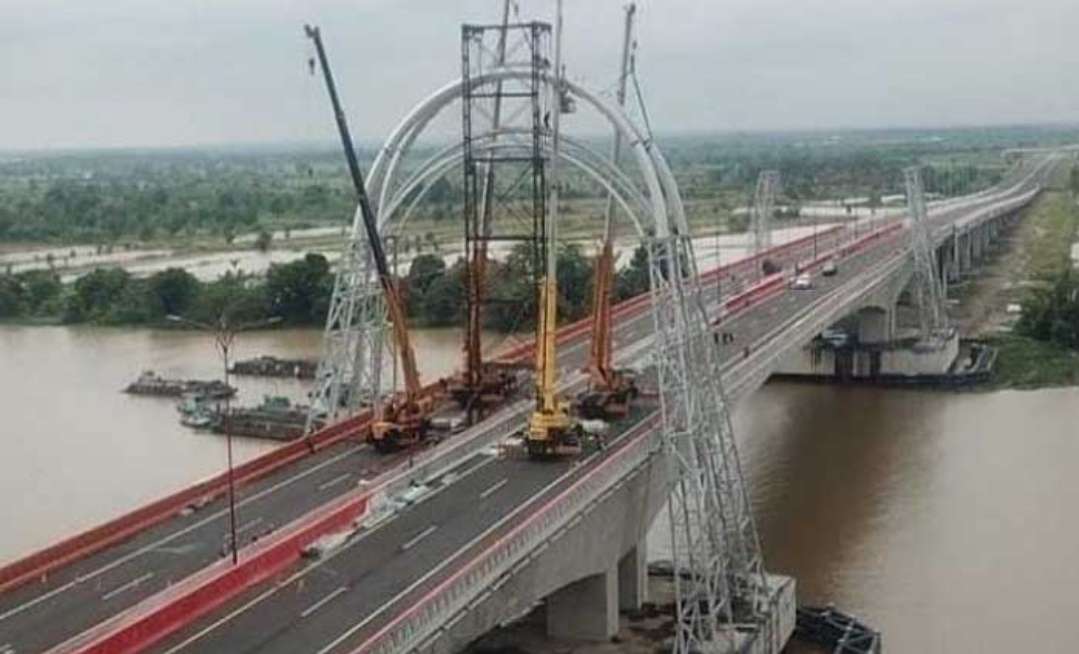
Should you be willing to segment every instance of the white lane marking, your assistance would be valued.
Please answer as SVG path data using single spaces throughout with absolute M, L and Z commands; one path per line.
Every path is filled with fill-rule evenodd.
M 405 542 L 400 548 L 402 552 L 407 551 L 424 539 L 433 533 L 438 529 L 438 525 L 432 525 L 411 539 Z
M 15 654 L 16 650 L 12 645 L 8 644 L 3 644 L 5 645 L 0 645 L 0 654 Z
M 346 586 L 342 586 L 313 604 L 299 614 L 301 618 L 306 618 L 327 603 L 348 590 Z
M 229 510 L 222 510 L 150 544 L 113 561 L 91 572 L 81 576 L 8 611 L 0 615 L 0 621 L 7 619 L 72 588 L 83 582 L 93 579 L 142 555 L 155 550 L 161 546 L 226 515 Z M 354 448 L 269 487 L 237 503 L 237 507 L 242 507 L 284 487 L 361 450 Z
M 237 528 L 237 535 L 244 532 L 259 524 L 263 521 L 263 518 L 259 517 Z
M 340 483 L 346 480 L 351 476 L 351 472 L 346 472 L 328 481 L 323 483 L 318 486 L 318 490 L 321 491 L 331 487 Z
M 480 499 L 486 499 L 490 495 L 500 488 L 508 483 L 508 478 L 504 478 L 480 493 Z
M 101 596 L 101 600 L 106 601 L 124 592 L 125 591 L 135 587 L 155 576 L 153 572 L 149 572 L 127 583 L 122 585 L 107 593 Z
M 236 617 L 244 613 L 300 579 L 336 558 L 388 525 L 392 523 L 392 519 L 388 519 L 368 530 L 363 531 L 359 536 L 312 564 L 296 572 L 279 584 L 268 589 L 240 607 L 168 650 L 163 654 L 174 654 L 189 646 L 223 625 L 229 623 Z M 442 487 L 427 495 L 424 499 L 441 491 L 447 487 Z M 490 463 L 498 460 L 492 457 L 485 460 L 482 464 Z M 469 475 L 481 466 L 477 465 L 467 471 Z M 455 482 L 461 480 L 465 475 L 456 478 Z
M 435 567 L 392 598 L 383 603 L 381 607 L 350 628 L 334 640 L 319 650 L 316 654 L 327 654 L 379 616 L 394 604 L 448 566 L 455 557 L 451 556 L 444 559 Z M 466 551 L 517 516 L 524 506 L 519 505 L 512 510 L 457 551 Z M 533 498 L 542 496 L 562 483 L 579 469 L 580 465 L 587 465 L 600 455 L 596 453 L 582 459 L 579 466 L 575 466 L 529 497 Z

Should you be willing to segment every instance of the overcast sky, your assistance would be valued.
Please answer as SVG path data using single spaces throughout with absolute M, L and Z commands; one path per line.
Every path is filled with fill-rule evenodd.
M 380 139 L 415 102 L 460 73 L 459 22 L 498 19 L 499 0 L 0 0 L 0 150 L 55 147 L 140 146 L 299 141 L 334 137 L 324 93 L 304 70 L 309 48 L 300 26 L 307 20 L 321 25 L 356 135 L 362 140 Z M 1079 121 L 1079 0 L 643 0 L 639 24 L 639 72 L 657 131 L 971 125 Z M 566 60 L 570 76 L 598 88 L 610 88 L 616 74 L 623 0 L 566 0 Z M 552 0 L 520 0 L 521 16 L 550 18 Z

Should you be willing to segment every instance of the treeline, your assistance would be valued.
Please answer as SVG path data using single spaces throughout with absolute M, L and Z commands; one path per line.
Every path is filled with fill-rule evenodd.
M 0 188 L 0 240 L 19 241 L 76 241 L 90 243 L 113 243 L 125 238 L 146 241 L 167 237 L 206 235 L 219 237 L 228 243 L 240 233 L 280 224 L 289 224 L 299 227 L 327 222 L 328 216 L 343 220 L 350 215 L 352 200 L 351 194 L 318 181 L 275 187 L 263 180 L 245 177 L 233 183 L 217 179 L 191 180 L 186 186 L 163 182 L 63 180 L 22 188 Z
M 33 271 L 0 276 L 0 318 L 12 319 L 27 318 L 50 319 L 68 324 L 89 323 L 107 325 L 152 325 L 164 323 L 170 314 L 203 322 L 214 322 L 225 312 L 235 321 L 251 321 L 276 315 L 292 325 L 320 324 L 324 321 L 332 288 L 332 277 L 326 257 L 309 253 L 303 260 L 272 266 L 264 280 L 229 272 L 213 282 L 202 282 L 183 269 L 169 268 L 145 278 L 137 278 L 121 268 L 101 268 L 83 275 L 68 285 L 63 285 L 56 274 L 48 271 Z
M 460 259 L 448 267 L 442 258 L 434 255 L 420 255 L 412 260 L 404 286 L 409 314 L 418 325 L 433 326 L 460 325 L 464 319 L 466 271 L 464 261 Z M 528 245 L 514 247 L 505 261 L 490 261 L 487 265 L 484 313 L 485 327 L 498 331 L 509 332 L 533 326 L 538 315 Z M 593 282 L 593 264 L 575 244 L 559 247 L 557 258 L 559 322 L 575 320 L 586 316 L 591 309 Z M 616 302 L 648 290 L 649 281 L 646 250 L 638 247 L 629 263 L 617 273 L 614 292 Z
M 210 324 L 226 313 L 233 322 L 252 322 L 278 316 L 286 325 L 315 326 L 324 324 L 333 289 L 333 275 L 325 256 L 308 253 L 302 260 L 271 266 L 264 279 L 229 273 L 212 282 L 202 282 L 183 269 L 170 268 L 140 279 L 119 268 L 95 269 L 65 286 L 54 272 L 41 270 L 0 275 L 0 319 L 44 319 L 68 324 L 135 325 L 164 325 L 171 314 Z M 416 326 L 445 326 L 462 324 L 465 309 L 464 264 L 460 261 L 448 267 L 438 255 L 426 254 L 415 256 L 404 279 L 400 280 L 409 313 Z M 534 325 L 536 306 L 527 248 L 519 247 L 503 262 L 489 262 L 485 325 L 498 331 L 513 331 Z M 576 246 L 566 246 L 559 250 L 559 318 L 565 322 L 585 316 L 591 307 L 592 265 Z M 648 289 L 647 255 L 639 248 L 631 261 L 617 276 L 615 293 L 620 300 Z

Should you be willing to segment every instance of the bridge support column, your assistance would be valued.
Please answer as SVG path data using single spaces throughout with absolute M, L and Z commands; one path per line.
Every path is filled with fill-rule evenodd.
M 945 246 L 945 251 L 947 252 L 948 266 L 947 278 L 950 283 L 958 283 L 960 279 L 961 269 L 960 262 L 961 258 L 960 249 L 960 240 L 957 232 L 953 232 L 952 240 L 949 248 Z
M 962 274 L 969 271 L 972 265 L 972 239 L 969 231 L 961 237 L 960 258 L 960 270 Z
M 619 609 L 623 611 L 639 611 L 647 598 L 647 558 L 646 541 L 642 540 L 620 560 L 618 567 L 618 585 Z
M 549 636 L 564 639 L 597 641 L 608 641 L 617 633 L 619 625 L 618 605 L 619 597 L 618 586 L 619 566 L 612 566 L 608 570 L 576 581 L 552 593 L 546 600 L 547 631 Z

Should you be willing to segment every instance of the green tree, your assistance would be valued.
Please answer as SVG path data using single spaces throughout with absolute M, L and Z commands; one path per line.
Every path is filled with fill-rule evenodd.
M 451 269 L 447 274 L 440 275 L 430 285 L 424 295 L 422 318 L 430 325 L 444 326 L 458 323 L 462 319 L 465 302 L 465 294 L 463 282 L 463 263 Z
M 648 255 L 647 249 L 642 245 L 636 248 L 629 265 L 618 273 L 615 282 L 615 297 L 620 300 L 627 299 L 645 292 L 650 288 L 650 279 Z
M 195 302 L 200 290 L 200 285 L 197 279 L 185 270 L 178 268 L 168 268 L 152 275 L 147 281 L 149 292 L 149 299 L 153 305 L 151 309 L 152 313 L 158 315 L 186 315 Z
M 575 245 L 569 245 L 558 248 L 557 275 L 560 300 L 559 306 L 560 320 L 574 320 L 582 317 L 588 313 L 590 309 L 592 290 L 593 267 L 587 258 L 583 256 L 579 247 Z
M 131 279 L 129 272 L 119 268 L 99 268 L 80 277 L 74 282 L 73 289 L 64 308 L 64 322 L 102 321 L 109 314 L 113 303 L 120 295 Z
M 55 309 L 55 304 L 61 296 L 63 290 L 63 286 L 58 275 L 50 271 L 42 270 L 33 270 L 22 273 L 18 276 L 25 291 L 26 310 L 35 315 L 49 312 Z
M 328 296 L 332 291 L 332 279 L 326 258 L 322 255 L 309 253 L 303 259 L 285 264 L 272 265 L 267 273 L 266 284 L 266 294 L 271 314 L 280 317 L 286 322 L 296 324 L 320 323 L 325 317 L 316 314 L 316 307 L 326 305 L 328 301 L 324 302 L 321 296 Z
M 0 318 L 11 318 L 21 316 L 24 310 L 24 290 L 23 286 L 17 278 L 11 275 L 4 275 L 0 277 Z
M 444 260 L 439 256 L 428 254 L 422 254 L 415 257 L 411 262 L 407 278 L 410 293 L 421 295 L 425 294 L 430 286 L 440 277 L 445 276 L 447 268 Z

